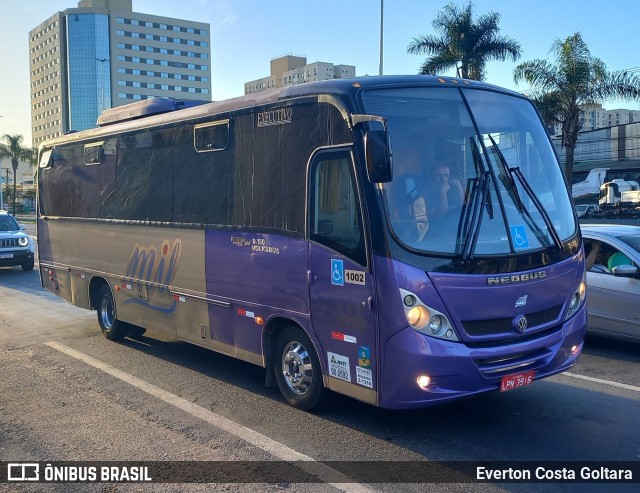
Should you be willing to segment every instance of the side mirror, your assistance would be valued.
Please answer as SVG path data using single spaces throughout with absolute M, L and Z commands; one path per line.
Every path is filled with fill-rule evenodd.
M 366 133 L 364 138 L 365 156 L 368 178 L 371 183 L 387 183 L 391 181 L 393 177 L 392 168 L 392 154 L 386 130 L 371 130 Z
M 632 265 L 619 265 L 614 267 L 613 267 L 611 271 L 614 276 L 625 277 L 634 277 L 637 272 L 637 268 Z

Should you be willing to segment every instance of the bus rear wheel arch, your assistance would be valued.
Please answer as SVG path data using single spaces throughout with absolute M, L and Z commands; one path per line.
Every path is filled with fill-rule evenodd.
M 294 326 L 287 326 L 277 334 L 271 359 L 276 382 L 287 403 L 296 408 L 303 410 L 310 410 L 321 405 L 325 398 L 326 390 L 324 389 L 321 365 L 314 347 L 309 337 L 301 328 Z

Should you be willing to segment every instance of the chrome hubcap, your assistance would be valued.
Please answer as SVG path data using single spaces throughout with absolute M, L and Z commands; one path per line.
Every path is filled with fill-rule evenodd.
M 313 370 L 310 356 L 305 347 L 300 343 L 296 341 L 291 341 L 284 349 L 282 356 L 282 371 L 286 382 L 291 391 L 298 395 L 303 395 L 309 392 L 313 378 Z

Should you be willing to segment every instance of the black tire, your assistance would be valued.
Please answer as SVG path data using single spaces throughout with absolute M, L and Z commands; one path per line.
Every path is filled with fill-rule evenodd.
M 107 339 L 115 341 L 123 338 L 128 334 L 128 325 L 116 319 L 115 312 L 115 305 L 111 291 L 108 285 L 104 284 L 100 289 L 98 293 L 97 314 L 98 321 L 103 334 Z
M 301 329 L 292 326 L 282 330 L 277 338 L 273 358 L 273 365 L 277 384 L 287 403 L 298 409 L 305 410 L 310 410 L 319 406 L 324 399 L 326 392 L 323 386 L 322 372 L 319 360 L 310 339 Z
M 32 271 L 34 267 L 34 262 L 33 260 L 31 261 L 20 265 L 23 271 Z
M 146 328 L 140 327 L 132 324 L 128 324 L 128 329 L 127 333 L 128 337 L 135 339 L 140 337 L 146 332 Z

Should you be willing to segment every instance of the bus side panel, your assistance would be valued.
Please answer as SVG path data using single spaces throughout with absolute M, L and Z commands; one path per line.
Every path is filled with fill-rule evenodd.
M 239 349 L 262 354 L 262 327 L 257 323 L 256 316 L 266 320 L 273 315 L 279 315 L 289 318 L 308 318 L 309 310 L 307 273 L 308 269 L 308 244 L 304 240 L 282 235 L 251 232 L 238 232 L 211 230 L 206 232 L 206 259 L 205 263 L 207 292 L 216 298 L 232 301 L 233 337 L 223 342 L 233 345 Z
M 53 220 L 39 220 L 39 250 L 43 287 L 81 307 L 89 307 L 89 292 L 83 288 L 75 289 L 72 300 L 70 275 L 77 276 L 80 287 L 83 275 L 87 278 L 103 278 L 109 283 L 116 303 L 116 314 L 119 320 L 176 335 L 176 311 L 179 301 L 174 298 L 172 289 L 187 290 L 196 296 L 204 296 L 204 231 L 117 224 L 84 222 L 57 219 Z

